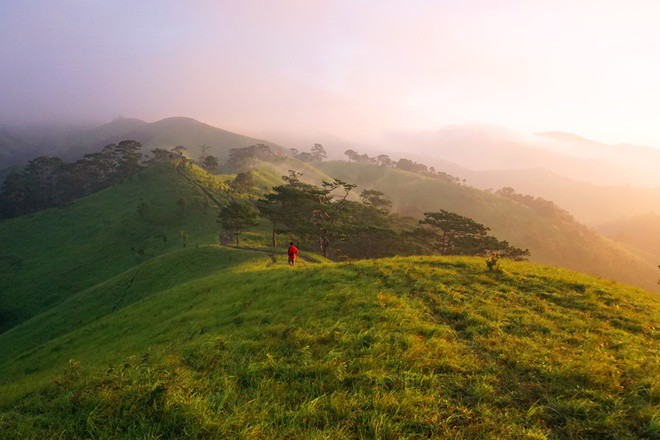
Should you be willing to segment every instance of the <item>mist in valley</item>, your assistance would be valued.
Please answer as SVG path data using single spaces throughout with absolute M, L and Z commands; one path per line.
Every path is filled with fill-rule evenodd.
M 406 157 L 457 177 L 466 185 L 493 192 L 504 187 L 552 201 L 586 225 L 625 245 L 638 248 L 641 242 L 636 222 L 648 223 L 660 210 L 660 141 L 657 79 L 660 53 L 654 17 L 660 12 L 653 2 L 638 0 L 627 6 L 593 1 L 559 2 L 476 1 L 462 4 L 418 2 L 205 2 L 61 2 L 50 4 L 11 1 L 0 4 L 0 85 L 0 177 L 38 155 L 53 155 L 69 160 L 128 137 L 151 147 L 185 145 L 196 155 L 201 144 L 230 148 L 230 141 L 220 140 L 208 126 L 283 147 L 305 149 L 316 143 L 324 144 L 330 160 L 347 160 L 344 151 L 351 149 L 371 155 L 387 154 L 394 159 Z M 208 125 L 179 127 L 168 119 L 174 116 L 193 118 Z M 658 258 L 660 249 L 643 245 L 644 251 Z M 644 233 L 660 235 L 655 225 Z
M 58 0 L 0 0 L 0 438 L 471 438 L 659 438 L 658 409 L 660 286 L 660 7 L 657 0 L 408 0 Z

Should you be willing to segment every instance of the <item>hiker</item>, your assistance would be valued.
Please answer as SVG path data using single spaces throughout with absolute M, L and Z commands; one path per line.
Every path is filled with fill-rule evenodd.
M 290 245 L 288 249 L 288 262 L 290 266 L 294 266 L 297 258 L 298 250 L 296 246 L 295 246 L 293 242 L 290 242 Z

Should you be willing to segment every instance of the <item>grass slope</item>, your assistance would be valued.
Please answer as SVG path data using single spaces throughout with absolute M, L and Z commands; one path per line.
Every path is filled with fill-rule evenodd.
M 324 181 L 331 181 L 332 177 L 321 171 L 313 165 L 304 162 L 294 158 L 286 156 L 281 156 L 270 162 L 259 161 L 256 165 L 254 170 L 258 173 L 263 182 L 269 185 L 269 192 L 272 187 L 283 184 L 282 176 L 288 175 L 290 170 L 300 173 L 300 178 L 303 182 L 320 185 Z
M 470 185 L 482 188 L 501 188 L 507 186 L 515 188 L 519 192 L 536 195 L 553 201 L 570 212 L 580 221 L 591 226 L 595 226 L 619 220 L 623 216 L 634 216 L 643 215 L 660 206 L 660 187 L 648 188 L 629 186 L 602 186 L 576 181 L 542 169 L 521 169 L 515 170 L 467 171 L 457 172 L 456 175 L 467 179 Z
M 275 262 L 259 253 L 212 247 L 182 250 L 155 259 L 83 293 L 58 306 L 57 316 L 91 316 L 49 335 L 47 328 L 57 325 L 46 317 L 28 321 L 0 337 L 0 351 L 11 350 L 13 355 L 0 361 L 0 368 L 7 373 L 0 388 L 0 431 L 13 438 L 137 438 L 417 438 L 422 437 L 485 438 L 651 438 L 660 434 L 657 413 L 660 397 L 657 336 L 658 300 L 643 291 L 560 269 L 505 261 L 503 273 L 487 272 L 481 258 L 412 257 L 339 264 L 306 264 L 290 269 L 283 258 Z M 20 348 L 13 340 L 28 340 L 36 333 L 39 340 L 15 357 Z M 113 308 L 122 292 L 129 298 L 124 307 Z M 135 276 L 133 287 L 126 289 L 125 279 Z
M 490 227 L 496 237 L 507 240 L 516 246 L 530 249 L 532 261 L 547 264 L 556 264 L 564 267 L 637 285 L 652 290 L 657 290 L 657 268 L 643 258 L 600 236 L 594 232 L 569 223 L 558 222 L 540 215 L 532 209 L 519 203 L 491 193 L 451 182 L 446 182 L 395 169 L 340 161 L 317 163 L 316 168 L 329 175 L 358 184 L 357 192 L 367 188 L 380 190 L 393 201 L 395 210 L 403 214 L 419 216 L 424 212 L 442 209 L 453 211 L 472 218 Z
M 0 223 L 3 331 L 0 336 L 0 438 L 413 438 L 654 438 L 660 435 L 657 412 L 660 401 L 657 334 L 659 299 L 644 291 L 565 270 L 525 263 L 503 262 L 503 273 L 488 272 L 480 258 L 411 257 L 337 264 L 317 259 L 301 259 L 297 268 L 288 267 L 284 256 L 217 246 L 216 210 L 210 197 L 223 197 L 218 179 L 194 167 L 161 166 L 65 207 Z M 260 167 L 255 171 L 262 187 L 283 171 L 278 167 Z M 183 249 L 182 229 L 188 237 Z M 259 231 L 250 240 L 259 243 Z
M 210 176 L 194 168 L 176 169 L 168 164 L 147 170 L 120 184 L 74 202 L 68 206 L 39 212 L 0 223 L 0 332 L 62 302 L 75 294 L 153 257 L 183 246 L 182 230 L 187 236 L 187 247 L 203 242 L 212 242 L 217 235 L 216 210 L 198 185 L 207 185 L 211 191 L 217 184 Z

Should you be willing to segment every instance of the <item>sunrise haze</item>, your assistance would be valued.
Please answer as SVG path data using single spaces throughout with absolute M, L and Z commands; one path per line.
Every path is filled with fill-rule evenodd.
M 534 1 L 408 1 L 284 1 L 280 2 L 70 1 L 46 2 L 9 0 L 0 4 L 0 123 L 105 122 L 121 114 L 151 121 L 174 115 L 190 116 L 220 127 L 256 135 L 279 132 L 307 135 L 323 132 L 362 142 L 381 139 L 384 132 L 395 130 L 434 130 L 448 125 L 483 123 L 529 133 L 555 130 L 579 134 L 608 144 L 627 143 L 660 146 L 660 105 L 660 32 L 657 27 L 660 7 L 653 1 Z

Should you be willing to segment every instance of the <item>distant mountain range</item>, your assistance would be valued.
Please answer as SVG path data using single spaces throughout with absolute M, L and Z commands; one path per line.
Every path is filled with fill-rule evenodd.
M 660 214 L 660 149 L 627 145 L 606 145 L 572 134 L 555 132 L 524 135 L 490 127 L 449 127 L 435 133 L 392 133 L 382 143 L 382 149 L 394 157 L 407 157 L 466 180 L 467 184 L 478 188 L 496 190 L 503 187 L 512 187 L 520 192 L 553 201 L 571 213 L 581 222 L 595 226 L 632 216 Z M 659 248 L 654 254 L 660 254 Z
M 660 214 L 660 187 L 636 187 L 628 185 L 598 185 L 577 181 L 542 168 L 477 171 L 444 161 L 439 161 L 426 157 L 427 163 L 434 163 L 435 167 L 466 180 L 467 184 L 478 188 L 495 190 L 505 187 L 511 187 L 520 192 L 551 200 L 567 210 L 583 223 L 594 226 L 632 215 L 643 215 L 655 212 Z
M 466 125 L 449 127 L 434 132 L 412 133 L 390 133 L 383 139 L 383 147 L 392 151 L 413 151 L 418 154 L 450 162 L 477 171 L 533 169 L 543 169 L 578 182 L 602 186 L 627 185 L 649 187 L 660 187 L 660 149 L 628 145 L 611 146 L 592 141 L 573 134 L 554 132 L 529 135 L 491 127 Z
M 592 226 L 614 222 L 626 217 L 660 213 L 660 149 L 627 145 L 605 145 L 574 134 L 559 132 L 550 132 L 528 135 L 486 126 L 456 126 L 429 133 L 390 133 L 375 147 L 364 147 L 368 154 L 388 153 L 394 157 L 409 157 L 466 180 L 469 185 L 484 189 L 498 189 L 507 185 L 518 191 L 551 200 L 570 212 L 580 221 Z M 119 118 L 98 127 L 38 127 L 18 129 L 9 127 L 0 129 L 0 181 L 9 166 L 20 164 L 38 155 L 57 155 L 71 162 L 85 154 L 125 139 L 141 141 L 147 151 L 156 147 L 172 147 L 182 145 L 189 149 L 191 157 L 198 157 L 201 145 L 207 145 L 209 154 L 225 159 L 230 149 L 263 143 L 278 151 L 287 151 L 276 143 L 227 131 L 186 117 L 172 117 L 150 123 L 134 118 Z M 325 144 L 330 157 L 343 157 L 343 150 L 352 144 L 347 140 L 325 135 L 317 140 Z M 280 136 L 285 142 L 294 139 Z
M 262 139 L 258 139 L 223 130 L 188 117 L 172 117 L 149 123 L 138 119 L 128 118 L 119 118 L 107 124 L 97 127 L 62 131 L 53 129 L 41 129 L 41 136 L 25 141 L 19 136 L 27 130 L 18 130 L 6 129 L 0 132 L 0 169 L 23 162 L 39 154 L 56 155 L 65 160 L 73 161 L 88 153 L 100 150 L 105 145 L 129 139 L 141 142 L 147 151 L 153 148 L 170 148 L 181 145 L 189 149 L 192 156 L 196 157 L 200 151 L 200 147 L 204 145 L 208 147 L 207 153 L 225 159 L 230 149 L 243 147 L 259 143 L 268 145 L 276 150 L 284 150 L 280 146 Z
M 618 245 L 575 221 L 569 221 L 529 207 L 510 199 L 471 187 L 377 165 L 332 161 L 316 164 L 315 167 L 326 174 L 358 185 L 356 191 L 375 189 L 383 192 L 393 203 L 393 209 L 400 214 L 420 218 L 424 212 L 431 212 L 443 209 L 467 216 L 490 227 L 494 235 L 510 242 L 515 246 L 529 249 L 532 255 L 530 261 L 546 264 L 552 264 L 645 287 L 650 290 L 655 287 L 656 264 L 660 262 L 660 255 L 655 259 L 649 255 L 653 250 L 639 247 L 642 236 L 651 237 L 660 236 L 660 229 L 647 221 L 645 230 L 639 234 L 621 234 L 629 225 L 637 227 L 638 223 L 617 223 L 605 231 L 617 231 L 611 236 L 633 237 L 638 240 L 620 241 L 627 246 Z

